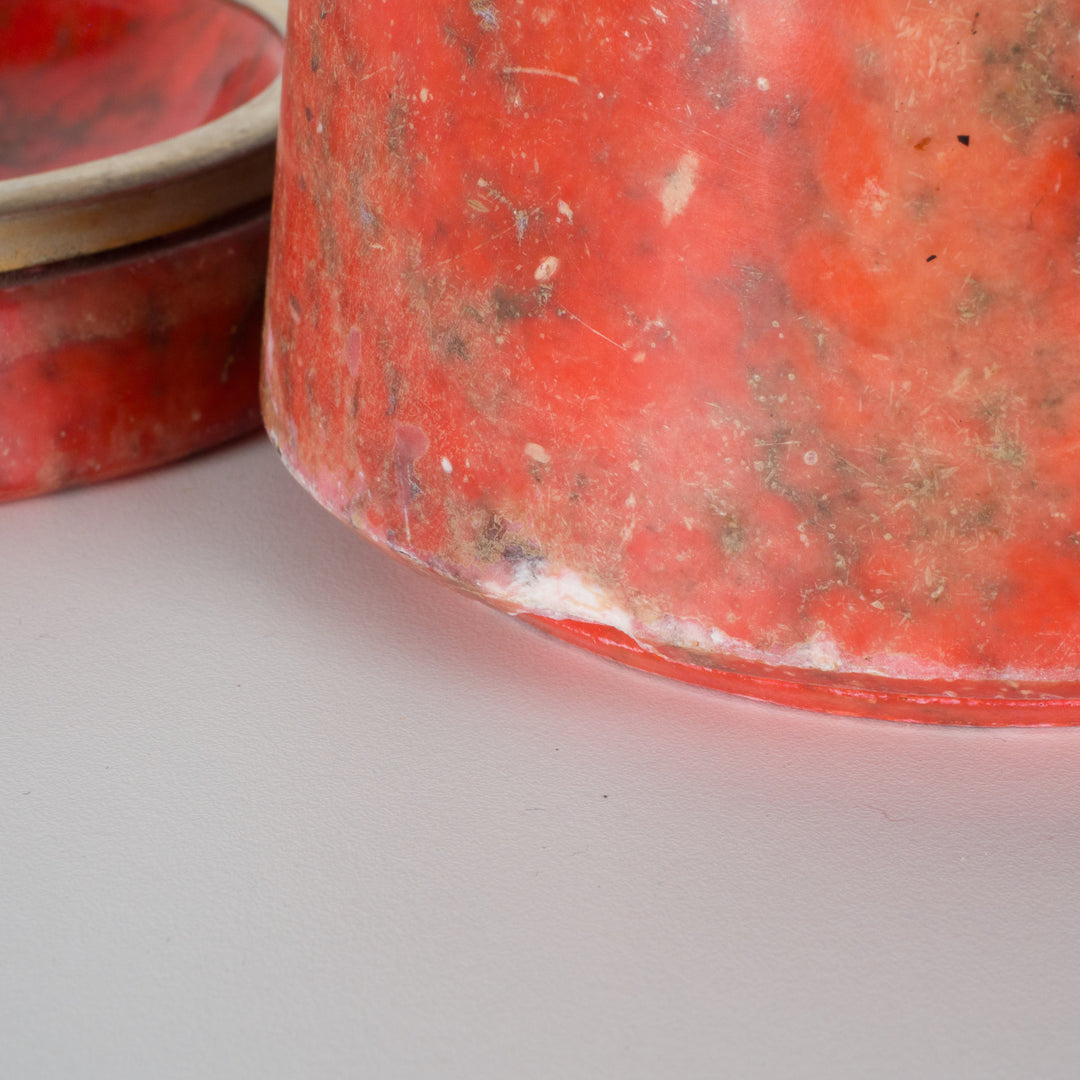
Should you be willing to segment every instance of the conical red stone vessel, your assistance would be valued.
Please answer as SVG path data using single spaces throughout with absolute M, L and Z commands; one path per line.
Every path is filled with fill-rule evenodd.
M 632 0 L 292 0 L 276 188 L 262 397 L 269 430 L 290 469 L 322 503 L 372 541 L 459 588 L 600 652 L 651 670 L 759 698 L 836 712 L 947 723 L 1058 724 L 1080 721 L 1080 1 L 910 4 L 905 0 L 672 3 Z

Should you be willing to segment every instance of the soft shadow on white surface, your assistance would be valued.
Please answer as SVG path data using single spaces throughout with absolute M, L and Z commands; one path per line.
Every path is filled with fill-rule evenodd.
M 823 717 L 740 701 L 626 670 L 549 639 L 389 561 L 333 520 L 288 477 L 265 441 L 256 440 L 139 479 L 0 509 L 0 853 L 0 1074 L 45 1076 L 824 1077 L 1072 1077 L 1080 1046 L 1073 1015 L 1080 988 L 1078 730 L 958 731 Z

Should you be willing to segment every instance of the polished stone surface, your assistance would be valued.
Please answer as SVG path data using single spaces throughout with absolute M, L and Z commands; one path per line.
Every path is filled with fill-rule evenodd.
M 1054 723 L 1080 719 L 1080 388 L 1078 239 L 1080 4 L 856 2 L 665 4 L 603 0 L 525 5 L 405 0 L 293 4 L 265 366 L 268 425 L 290 467 L 323 503 L 381 546 L 504 607 L 625 660 L 729 690 L 836 711 L 961 723 Z
M 247 8 L 220 0 L 5 0 L 0 12 L 0 180 L 91 161 L 157 142 L 218 118 L 259 94 L 281 71 L 282 41 L 275 28 Z
M 265 205 L 233 221 L 153 244 L 32 271 L 0 275 L 0 501 L 44 493 L 154 467 L 259 428 L 258 363 L 262 326 L 269 220 Z
M 248 5 L 212 0 L 10 0 L 0 5 L 0 501 L 114 477 L 205 449 L 260 426 L 257 371 L 265 281 L 279 71 L 284 48 L 277 0 L 254 0 Z

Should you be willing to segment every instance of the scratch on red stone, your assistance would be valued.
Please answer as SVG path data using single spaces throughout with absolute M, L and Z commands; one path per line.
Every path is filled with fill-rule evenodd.
M 418 427 L 406 424 L 395 424 L 394 449 L 393 450 L 398 491 L 398 501 L 404 517 L 406 540 L 411 542 L 411 531 L 409 511 L 414 499 L 423 492 L 415 473 L 415 463 L 429 450 L 430 442 L 426 434 Z
M 346 344 L 346 365 L 350 376 L 355 379 L 359 376 L 362 362 L 362 333 L 360 329 L 354 326 L 349 331 Z
M 559 79 L 579 86 L 580 82 L 577 76 L 543 68 L 523 66 L 507 66 L 502 69 L 505 74 L 525 74 Z

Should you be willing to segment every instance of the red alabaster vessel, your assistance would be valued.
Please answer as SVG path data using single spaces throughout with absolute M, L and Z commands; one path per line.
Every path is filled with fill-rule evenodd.
M 281 56 L 280 9 L 270 0 L 238 5 L 216 0 L 0 0 L 0 501 L 147 468 L 251 430 L 258 425 L 257 374 Z
M 1058 724 L 1080 721 L 1080 1 L 910 4 L 905 0 L 673 3 L 631 0 L 293 0 L 275 201 L 263 386 L 265 420 L 288 466 L 322 503 L 372 541 L 451 583 L 568 639 L 650 670 L 764 699 L 830 711 L 945 723 Z

